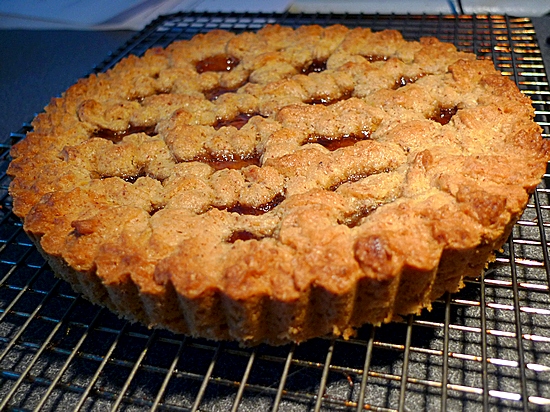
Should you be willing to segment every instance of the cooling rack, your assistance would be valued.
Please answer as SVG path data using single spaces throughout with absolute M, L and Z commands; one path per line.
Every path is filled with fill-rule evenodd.
M 23 232 L 20 221 L 12 214 L 6 173 L 10 145 L 24 136 L 31 126 L 25 126 L 0 145 L 0 410 L 25 411 L 37 410 L 220 411 L 299 411 L 536 410 L 550 408 L 550 281 L 547 233 L 550 226 L 550 174 L 546 174 L 502 251 L 481 278 L 470 280 L 460 293 L 445 296 L 434 303 L 432 311 L 381 327 L 364 326 L 353 340 L 317 339 L 298 345 L 244 349 L 230 342 L 217 343 L 148 329 L 122 321 L 109 312 L 86 302 L 55 276 Z M 216 28 L 235 31 L 256 30 L 269 23 L 297 26 L 312 23 L 399 29 L 408 40 L 428 35 L 456 44 L 459 49 L 476 53 L 481 59 L 491 59 L 499 70 L 512 78 L 535 105 L 537 122 L 542 126 L 544 137 L 549 138 L 550 90 L 534 27 L 530 19 L 488 15 L 467 16 L 250 14 L 179 14 L 161 17 L 145 28 L 95 70 L 104 71 L 129 54 L 142 54 L 148 47 L 161 46 Z

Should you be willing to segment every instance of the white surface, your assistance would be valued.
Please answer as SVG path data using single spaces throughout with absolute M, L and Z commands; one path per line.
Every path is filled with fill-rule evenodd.
M 93 0 L 0 0 L 0 29 L 14 29 L 18 28 L 33 29 L 83 29 L 98 30 L 121 29 L 140 30 L 147 24 L 160 15 L 183 11 L 226 12 L 234 11 L 239 12 L 283 12 L 288 9 L 293 0 L 271 0 L 267 2 L 260 0 Z
M 181 11 L 228 12 L 283 12 L 288 9 L 292 12 L 348 13 L 417 14 L 451 14 L 458 11 L 458 0 L 340 0 L 172 0 L 0 0 L 0 29 L 22 28 L 39 29 L 86 29 L 93 30 L 122 29 L 139 30 L 160 15 Z M 507 14 L 517 16 L 540 16 L 550 12 L 550 0 L 462 0 L 463 8 L 466 14 L 478 13 Z
M 156 17 L 169 11 L 177 4 L 187 4 L 192 5 L 197 0 L 60 0 L 20 0 L 16 1 L 0 0 L 0 28 L 5 29 L 56 29 L 134 29 L 139 30 Z
M 329 0 L 295 0 L 289 11 L 296 12 L 333 12 L 340 13 L 345 12 L 375 14 L 373 13 L 389 14 L 393 13 L 400 14 L 408 13 L 415 14 L 452 14 L 459 11 L 458 0 L 415 0 L 411 1 L 401 0 L 383 0 L 379 1 L 363 0 L 345 0 L 341 1 Z M 542 16 L 550 11 L 550 0 L 462 0 L 464 14 L 506 14 L 514 16 Z
M 445 0 L 417 0 L 413 1 L 397 0 L 372 1 L 350 0 L 336 1 L 332 0 L 296 0 L 290 8 L 290 12 L 295 12 L 316 13 L 314 12 L 327 13 L 331 12 L 338 13 L 357 13 L 376 14 L 374 13 L 389 14 L 393 13 L 400 14 L 404 14 L 408 13 L 415 14 L 420 14 L 424 13 L 431 14 L 453 14 L 451 3 Z
M 91 25 L 98 24 L 125 11 L 142 6 L 146 3 L 152 3 L 156 0 L 96 0 L 92 1 L 80 0 L 20 0 L 16 1 L 4 0 L 0 0 L 0 11 L 3 15 L 16 17 L 20 19 L 38 20 L 51 22 L 64 23 L 71 23 L 77 25 Z
M 147 24 L 160 15 L 170 13 L 175 6 L 183 8 L 191 8 L 201 0 L 62 0 L 26 0 L 20 1 L 0 0 L 0 29 L 69 29 L 100 30 L 119 29 L 140 30 Z
M 514 16 L 526 17 L 541 16 L 550 12 L 550 0 L 475 0 L 462 0 L 463 7 L 466 14 L 480 14 L 484 13 L 499 14 L 505 13 Z
M 260 0 L 203 0 L 198 2 L 192 7 L 193 11 L 220 12 L 283 12 L 288 9 L 292 2 L 292 0 L 268 0 L 270 1 Z M 188 11 L 190 10 L 176 6 L 173 10 L 180 11 Z

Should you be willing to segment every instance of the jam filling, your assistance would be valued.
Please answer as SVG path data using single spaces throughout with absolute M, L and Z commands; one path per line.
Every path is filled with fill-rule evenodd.
M 123 180 L 128 183 L 134 184 L 139 178 L 147 176 L 145 172 L 142 170 L 135 174 L 127 175 L 126 174 L 120 175 L 96 175 L 95 178 L 102 180 L 111 178 L 116 177 L 117 177 Z
M 231 236 L 226 240 L 229 243 L 234 243 L 239 240 L 243 241 L 254 240 L 258 240 L 262 238 L 260 237 L 259 237 L 245 230 L 240 230 L 242 231 L 237 231 L 233 232 Z
M 225 88 L 220 86 L 203 92 L 206 99 L 210 101 L 214 101 L 218 99 L 221 95 L 228 93 L 233 93 L 237 91 L 239 89 L 231 88 Z
M 327 69 L 327 60 L 313 60 L 309 65 L 302 68 L 301 73 L 306 75 L 314 72 L 317 73 L 321 72 Z
M 224 154 L 214 154 L 203 156 L 199 156 L 192 160 L 209 164 L 214 170 L 231 169 L 241 169 L 250 166 L 260 166 L 261 155 L 254 153 L 246 156 L 242 156 L 231 154 L 226 155 Z
M 153 207 L 149 212 L 149 215 L 152 216 L 163 209 L 165 207 L 163 206 L 155 206 L 157 207 Z
M 395 89 L 406 86 L 406 85 L 411 84 L 415 82 L 419 79 L 425 75 L 423 74 L 422 73 L 412 77 L 405 76 L 401 76 L 400 78 L 395 81 L 395 85 L 394 89 Z
M 429 119 L 437 122 L 441 124 L 441 125 L 445 125 L 449 123 L 452 117 L 457 113 L 458 109 L 456 106 L 454 107 L 439 107 Z
M 92 135 L 95 137 L 106 139 L 116 143 L 120 142 L 126 136 L 137 133 L 144 133 L 150 136 L 156 135 L 155 130 L 155 126 L 133 126 L 129 125 L 127 129 L 120 131 L 115 131 L 108 129 L 99 129 Z
M 254 215 L 256 216 L 264 214 L 272 210 L 284 201 L 285 198 L 283 194 L 279 193 L 270 201 L 262 205 L 256 207 L 237 204 L 227 209 L 228 212 L 237 213 L 243 215 Z
M 140 177 L 144 177 L 145 175 L 144 173 L 140 173 L 140 174 L 128 176 L 123 176 L 122 179 L 127 182 L 132 184 L 136 182 Z
M 345 219 L 342 223 L 351 228 L 358 226 L 361 222 L 363 218 L 367 217 L 369 215 L 375 210 L 376 210 L 376 207 L 368 207 L 370 208 L 365 208 L 361 210 L 357 211 L 350 216 Z
M 220 119 L 212 126 L 217 130 L 222 127 L 226 127 L 230 126 L 234 127 L 239 131 L 243 126 L 247 124 L 250 119 L 251 118 L 258 115 L 258 113 L 239 113 L 235 118 L 229 119 Z
M 243 204 L 238 203 L 230 207 L 219 207 L 218 210 L 225 210 L 231 213 L 236 213 L 242 215 L 250 215 L 257 216 L 262 215 L 272 210 L 284 201 L 285 198 L 284 195 L 279 193 L 270 201 L 264 204 L 257 206 L 241 205 Z
M 369 138 L 371 133 L 367 130 L 365 130 L 360 132 L 360 134 L 353 134 L 335 137 L 325 136 L 311 136 L 306 140 L 305 144 L 316 143 L 321 145 L 326 148 L 330 151 L 334 151 L 338 149 L 346 147 L 351 146 L 360 141 L 365 140 Z
M 362 55 L 367 61 L 372 62 L 387 61 L 389 57 L 388 56 L 380 55 Z
M 239 60 L 231 56 L 221 55 L 214 55 L 216 56 L 211 56 L 197 62 L 195 66 L 198 73 L 202 73 L 212 71 L 220 72 L 223 71 L 230 71 L 239 64 Z

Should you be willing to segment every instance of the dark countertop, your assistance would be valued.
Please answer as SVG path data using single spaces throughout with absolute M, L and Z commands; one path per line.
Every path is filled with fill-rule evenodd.
M 10 133 L 18 130 L 24 123 L 29 121 L 49 103 L 51 97 L 58 96 L 78 79 L 87 75 L 98 65 L 128 41 L 136 33 L 131 31 L 106 31 L 38 30 L 0 30 L 0 140 L 4 140 Z
M 127 31 L 84 31 L 62 30 L 0 30 L 0 114 L 0 139 L 4 140 L 12 132 L 16 132 L 25 122 L 29 122 L 37 112 L 41 111 L 49 102 L 51 97 L 58 96 L 79 78 L 87 75 L 97 66 L 126 43 L 137 32 Z M 548 73 L 550 68 L 550 44 L 547 40 L 550 36 L 550 16 L 544 17 L 532 18 L 536 30 Z

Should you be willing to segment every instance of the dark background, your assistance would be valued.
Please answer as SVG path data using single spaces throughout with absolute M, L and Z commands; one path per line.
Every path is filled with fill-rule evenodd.
M 107 32 L 93 31 L 49 30 L 0 30 L 0 141 L 4 140 L 10 133 L 18 130 L 24 122 L 28 122 L 49 103 L 50 99 L 59 95 L 81 77 L 88 75 L 98 65 L 134 35 L 133 31 L 111 31 Z

